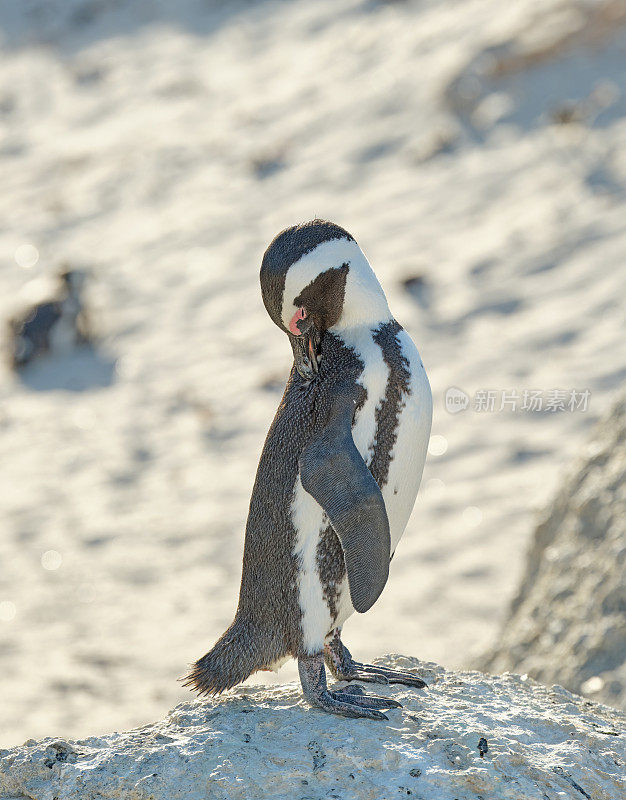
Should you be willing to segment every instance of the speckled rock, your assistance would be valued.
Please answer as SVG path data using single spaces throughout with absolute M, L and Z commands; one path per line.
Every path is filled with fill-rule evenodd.
M 626 397 L 596 427 L 593 437 L 536 529 L 528 558 L 526 572 L 497 645 L 477 666 L 494 672 L 513 670 L 528 674 L 545 683 L 557 682 L 572 690 L 609 704 L 626 708 Z
M 241 688 L 219 699 L 181 703 L 163 720 L 135 730 L 72 742 L 49 738 L 0 752 L 0 799 L 89 800 L 112 798 L 127 800 L 253 800 L 263 798 L 294 800 L 413 797 L 422 800 L 556 800 L 560 798 L 587 798 L 613 800 L 623 795 L 626 766 L 625 713 L 583 699 L 557 686 L 548 688 L 515 675 L 493 677 L 474 672 L 453 673 L 409 657 L 390 656 L 380 662 L 413 670 L 430 684 L 427 690 L 410 690 L 403 687 L 380 687 L 379 692 L 400 700 L 405 707 L 389 712 L 389 722 L 336 718 L 306 706 L 296 685 Z

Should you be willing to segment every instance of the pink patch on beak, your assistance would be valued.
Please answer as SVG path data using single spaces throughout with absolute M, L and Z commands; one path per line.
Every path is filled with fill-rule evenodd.
M 288 326 L 291 333 L 297 336 L 301 336 L 301 332 L 297 326 L 297 324 L 300 320 L 305 319 L 307 315 L 304 307 L 300 307 L 293 316 Z

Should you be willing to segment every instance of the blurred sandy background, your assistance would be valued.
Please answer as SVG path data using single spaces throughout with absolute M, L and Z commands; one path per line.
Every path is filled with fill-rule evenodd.
M 607 410 L 625 377 L 624 313 L 626 233 L 626 2 L 468 0 L 221 2 L 206 0 L 25 0 L 0 5 L 0 313 L 2 320 L 39 291 L 44 279 L 66 263 L 92 272 L 88 295 L 102 338 L 96 351 L 42 362 L 18 379 L 4 370 L 0 392 L 0 747 L 47 734 L 77 736 L 137 725 L 158 717 L 187 694 L 176 680 L 228 625 L 236 607 L 245 519 L 258 457 L 290 364 L 288 344 L 263 310 L 257 278 L 262 251 L 278 229 L 313 216 L 329 217 L 354 233 L 381 279 L 393 312 L 417 342 L 432 383 L 435 402 L 432 448 L 417 506 L 395 560 L 388 588 L 371 613 L 347 623 L 344 639 L 364 659 L 395 650 L 454 667 L 468 664 L 493 641 L 520 578 L 535 512 L 548 498 L 594 421 Z M 523 391 L 591 391 L 587 410 L 521 411 Z M 445 410 L 444 394 L 451 385 L 469 393 L 471 407 L 454 416 Z M 497 392 L 494 411 L 476 412 L 473 400 L 481 389 Z M 518 409 L 499 410 L 502 390 L 519 393 Z M 290 664 L 279 679 L 296 677 Z

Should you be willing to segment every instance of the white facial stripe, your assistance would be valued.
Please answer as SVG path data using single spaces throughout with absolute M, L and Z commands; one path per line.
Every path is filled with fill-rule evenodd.
M 301 258 L 290 267 L 286 275 L 281 315 L 286 328 L 297 308 L 294 302 L 295 298 L 321 273 L 331 268 L 341 267 L 345 263 L 349 263 L 361 252 L 355 242 L 344 238 L 327 241 L 322 243 Z
M 286 275 L 281 317 L 286 329 L 297 309 L 294 300 L 319 274 L 333 268 L 338 268 L 347 263 L 349 265 L 343 311 L 338 323 L 332 328 L 337 331 L 360 324 L 371 324 L 389 320 L 391 317 L 383 290 L 363 253 L 356 242 L 344 238 L 323 242 L 292 265 Z

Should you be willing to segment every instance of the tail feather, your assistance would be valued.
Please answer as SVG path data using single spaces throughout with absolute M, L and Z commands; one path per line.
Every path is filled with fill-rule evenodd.
M 254 672 L 264 666 L 264 660 L 259 650 L 259 640 L 248 621 L 237 618 L 216 643 L 212 649 L 192 665 L 190 672 L 183 681 L 183 686 L 189 686 L 202 695 L 216 695 L 241 683 Z

